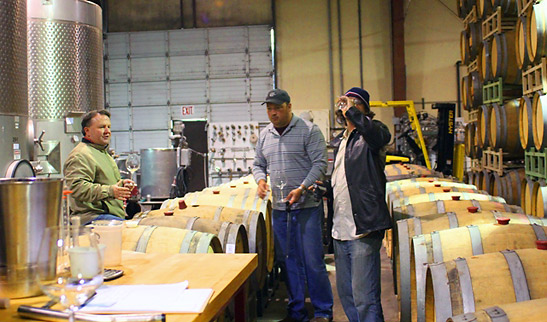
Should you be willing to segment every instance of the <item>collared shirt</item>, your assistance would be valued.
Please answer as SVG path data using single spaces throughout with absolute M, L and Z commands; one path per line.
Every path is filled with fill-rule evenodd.
M 339 240 L 352 240 L 364 237 L 367 234 L 356 235 L 356 226 L 354 221 L 351 201 L 346 177 L 345 164 L 345 153 L 349 135 L 346 129 L 343 135 L 336 158 L 331 179 L 333 189 L 334 199 L 333 205 L 334 211 L 332 233 L 332 238 Z
M 326 144 L 323 136 L 317 125 L 299 118 L 293 114 L 291 121 L 286 129 L 280 135 L 271 123 L 261 131 L 256 147 L 256 153 L 253 165 L 253 174 L 256 182 L 266 178 L 267 173 L 272 175 L 270 188 L 273 193 L 274 209 L 285 210 L 284 204 L 277 202 L 288 195 L 290 191 L 302 185 L 307 187 L 322 179 L 326 171 L 327 165 Z M 320 203 L 309 194 L 303 194 L 299 201 L 292 206 L 296 209 L 314 207 Z M 275 183 L 281 178 L 275 178 L 275 174 L 281 174 L 286 181 L 282 191 Z

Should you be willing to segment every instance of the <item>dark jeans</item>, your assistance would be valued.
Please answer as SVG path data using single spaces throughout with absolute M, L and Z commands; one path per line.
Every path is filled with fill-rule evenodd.
M 373 232 L 363 238 L 347 241 L 334 240 L 334 245 L 337 288 L 340 299 L 345 312 L 350 322 L 380 322 L 384 321 L 383 312 L 381 304 L 381 274 L 380 249 L 383 236 L 383 231 L 379 232 Z
M 323 249 L 321 225 L 321 212 L 318 207 L 292 210 L 290 214 L 290 225 L 289 238 L 287 242 L 287 211 L 273 210 L 273 223 L 276 252 L 276 259 L 286 273 L 286 284 L 289 297 L 288 312 L 289 316 L 300 321 L 308 320 L 305 306 L 306 286 L 314 309 L 314 317 L 332 318 L 333 297 L 331 287 L 323 257 Z M 287 244 L 289 248 L 289 253 L 287 257 Z

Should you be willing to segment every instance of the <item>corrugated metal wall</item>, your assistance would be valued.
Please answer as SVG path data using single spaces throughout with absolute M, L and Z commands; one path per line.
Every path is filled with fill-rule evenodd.
M 251 121 L 267 121 L 267 116 L 261 102 L 273 85 L 272 55 L 270 45 L 270 27 L 265 26 L 233 27 L 125 33 L 108 33 L 105 42 L 105 83 L 106 105 L 112 113 L 113 147 L 117 152 L 137 151 L 144 148 L 169 146 L 168 136 L 170 119 L 206 119 L 210 122 Z M 181 106 L 193 106 L 192 114 L 182 115 Z

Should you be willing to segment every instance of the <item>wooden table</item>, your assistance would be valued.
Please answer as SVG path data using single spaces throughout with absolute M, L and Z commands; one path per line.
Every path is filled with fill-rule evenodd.
M 189 288 L 212 288 L 214 292 L 211 299 L 202 313 L 198 314 L 167 314 L 167 322 L 173 322 L 201 321 L 207 322 L 213 319 L 224 309 L 231 299 L 235 297 L 236 316 L 237 320 L 244 321 L 244 312 L 237 312 L 245 307 L 245 292 L 244 285 L 258 265 L 257 254 L 162 254 L 158 253 L 148 254 L 123 251 L 122 260 L 122 265 L 115 268 L 124 269 L 124 276 L 115 280 L 105 283 L 109 285 L 130 284 L 157 284 L 181 282 L 188 279 Z M 26 305 L 41 306 L 47 302 L 48 298 L 44 296 L 12 300 L 10 308 L 6 310 L 0 309 L 0 321 L 31 321 L 19 317 L 17 313 L 17 307 L 22 304 Z

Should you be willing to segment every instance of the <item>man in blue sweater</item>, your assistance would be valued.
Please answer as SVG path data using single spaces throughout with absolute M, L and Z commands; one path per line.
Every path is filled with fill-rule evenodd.
M 271 122 L 260 134 L 256 147 L 256 153 L 253 169 L 253 174 L 258 185 L 258 193 L 261 198 L 265 198 L 268 187 L 266 176 L 270 174 L 274 204 L 273 218 L 276 258 L 286 274 L 285 279 L 289 296 L 288 315 L 281 322 L 299 322 L 308 320 L 305 304 L 306 286 L 314 309 L 313 322 L 327 322 L 332 319 L 332 310 L 333 300 L 331 288 L 323 258 L 321 227 L 322 203 L 306 193 L 308 187 L 324 176 L 327 166 L 325 139 L 317 126 L 294 115 L 288 93 L 280 88 L 269 92 L 265 100 L 268 116 Z

